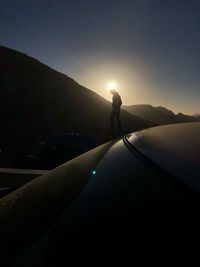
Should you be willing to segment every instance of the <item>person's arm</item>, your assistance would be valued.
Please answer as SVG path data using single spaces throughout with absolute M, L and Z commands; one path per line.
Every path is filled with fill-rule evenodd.
M 120 96 L 120 102 L 119 100 L 120 103 L 120 107 L 122 105 L 122 101 Z

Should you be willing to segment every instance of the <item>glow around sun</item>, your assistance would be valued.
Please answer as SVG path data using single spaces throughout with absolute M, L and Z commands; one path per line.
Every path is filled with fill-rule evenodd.
M 113 82 L 110 82 L 107 84 L 108 90 L 114 90 L 112 89 L 116 90 L 117 88 L 117 83 L 112 81 Z

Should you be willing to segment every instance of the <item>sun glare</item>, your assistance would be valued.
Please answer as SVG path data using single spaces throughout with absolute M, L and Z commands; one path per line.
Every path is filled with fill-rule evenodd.
M 109 91 L 114 89 L 115 90 L 117 89 L 117 85 L 116 82 L 109 82 L 107 86 L 108 86 L 108 89 Z

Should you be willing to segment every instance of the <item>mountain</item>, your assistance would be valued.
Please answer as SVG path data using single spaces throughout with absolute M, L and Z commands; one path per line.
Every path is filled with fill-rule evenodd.
M 179 122 L 198 122 L 200 121 L 200 117 L 196 116 L 195 118 L 195 116 L 187 115 L 184 114 L 180 112 L 181 113 L 176 114 L 176 118 L 177 118 Z
M 169 110 L 168 110 L 163 107 L 154 107 L 151 105 L 133 105 L 131 106 L 124 106 L 123 109 L 124 109 L 130 113 L 140 117 L 143 118 L 144 118 L 152 122 L 159 124 L 176 123 L 177 121 L 175 117 L 175 114 Z
M 27 55 L 5 47 L 0 46 L 0 114 L 1 118 L 0 131 L 0 161 L 15 162 L 22 156 L 28 152 L 34 145 L 46 140 L 57 134 L 63 134 L 71 132 L 77 132 L 90 135 L 101 142 L 111 139 L 109 123 L 110 121 L 111 103 L 90 90 L 80 85 L 71 78 L 52 69 Z M 122 110 L 121 117 L 124 132 L 130 132 L 151 126 L 154 124 L 144 120 Z
M 140 117 L 144 119 L 160 125 L 163 124 L 179 123 L 186 122 L 191 122 L 200 121 L 200 117 L 191 116 L 180 113 L 176 114 L 174 113 L 170 110 L 166 108 L 161 106 L 157 107 L 155 107 L 151 105 L 134 105 L 130 106 L 123 106 L 123 109 L 127 111 L 131 114 Z
M 199 118 L 200 118 L 200 114 L 195 114 L 192 116 Z

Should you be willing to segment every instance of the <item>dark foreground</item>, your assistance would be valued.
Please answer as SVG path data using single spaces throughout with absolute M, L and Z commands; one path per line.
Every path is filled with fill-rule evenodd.
M 161 266 L 194 266 L 198 261 L 199 219 L 198 213 L 199 207 L 199 183 L 197 177 L 200 173 L 198 156 L 200 149 L 199 137 L 200 131 L 200 123 L 172 126 L 156 127 L 101 146 L 71 161 L 36 179 L 0 200 L 0 232 L 1 236 L 0 245 L 1 260 L 5 266 Z M 188 174 L 188 180 L 181 170 L 183 166 Z M 162 136 L 162 138 L 156 140 L 155 135 Z M 187 139 L 187 146 L 183 146 Z M 152 158 L 147 156 L 151 152 Z M 167 143 L 166 136 L 170 137 Z M 153 145 L 155 149 L 152 154 Z M 190 136 L 190 146 L 188 140 Z M 161 140 L 165 140 L 163 145 Z M 174 171 L 175 164 L 177 169 Z

